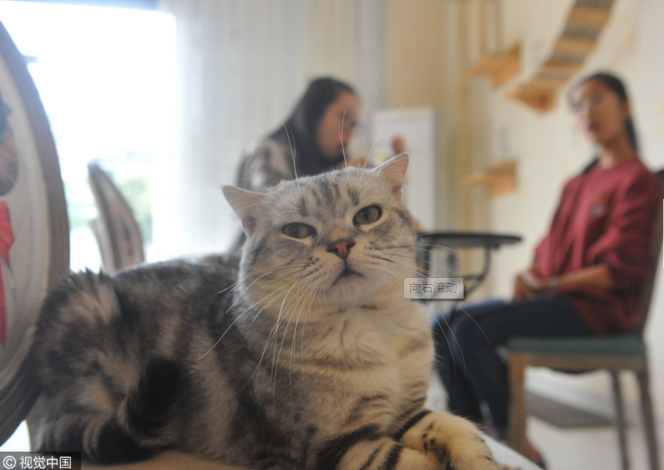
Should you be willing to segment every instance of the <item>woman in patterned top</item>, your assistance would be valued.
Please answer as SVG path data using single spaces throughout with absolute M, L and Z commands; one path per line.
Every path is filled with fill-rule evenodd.
M 621 81 L 612 75 L 601 72 L 585 78 L 571 90 L 570 99 L 579 128 L 597 149 L 597 158 L 578 175 L 567 182 L 548 233 L 536 250 L 531 268 L 516 276 L 513 301 L 473 306 L 439 317 L 434 329 L 438 359 L 438 371 L 448 392 L 450 410 L 494 430 L 498 438 L 506 437 L 508 414 L 508 387 L 507 370 L 496 349 L 515 336 L 533 336 L 550 337 L 618 334 L 628 332 L 638 324 L 641 314 L 639 310 L 640 286 L 648 274 L 648 251 L 654 217 L 661 203 L 658 180 L 638 158 L 638 148 L 627 94 Z M 541 462 L 539 453 L 530 445 L 526 457 Z M 484 417 L 480 407 L 481 402 L 487 404 L 491 417 Z
M 313 80 L 285 123 L 268 136 L 248 145 L 242 160 L 236 184 L 242 188 L 261 192 L 267 187 L 274 186 L 284 179 L 313 175 L 336 169 L 344 162 L 344 148 L 347 147 L 357 124 L 359 105 L 357 96 L 352 86 L 333 78 L 326 77 Z

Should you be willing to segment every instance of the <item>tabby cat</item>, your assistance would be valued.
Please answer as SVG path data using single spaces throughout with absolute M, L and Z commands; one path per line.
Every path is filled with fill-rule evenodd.
M 400 156 L 373 170 L 351 168 L 282 183 L 263 194 L 225 186 L 224 194 L 242 222 L 247 238 L 239 268 L 227 263 L 165 262 L 126 270 L 113 277 L 87 272 L 71 275 L 47 296 L 38 324 L 35 343 L 49 413 L 40 429 L 41 450 L 82 450 L 87 458 L 104 464 L 144 459 L 164 449 L 174 449 L 225 463 L 257 469 L 421 469 L 490 470 L 501 469 L 473 425 L 458 417 L 423 409 L 433 357 L 431 329 L 420 304 L 403 298 L 403 277 L 415 277 L 413 219 L 400 202 L 408 158 Z

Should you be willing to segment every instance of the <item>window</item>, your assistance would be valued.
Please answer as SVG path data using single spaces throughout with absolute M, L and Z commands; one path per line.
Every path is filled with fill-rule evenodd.
M 2 1 L 0 5 L 0 18 L 25 58 L 45 108 L 56 144 L 66 193 L 71 233 L 71 268 L 76 271 L 87 267 L 97 271 L 100 266 L 100 255 L 90 225 L 97 213 L 92 193 L 87 182 L 87 163 L 95 159 L 107 170 L 130 204 L 142 228 L 148 259 L 150 255 L 151 227 L 151 191 L 153 170 L 169 149 L 173 126 L 175 95 L 175 22 L 172 16 L 155 12 L 124 9 Z M 29 436 L 24 422 L 0 451 L 29 451 Z
M 96 271 L 100 266 L 100 256 L 89 224 L 98 214 L 87 180 L 87 163 L 96 159 L 109 174 L 129 202 L 141 228 L 149 259 L 152 229 L 151 202 L 152 170 L 168 150 L 173 129 L 175 94 L 175 20 L 170 14 L 128 9 L 2 1 L 0 5 L 2 21 L 27 62 L 48 116 L 59 156 L 66 194 L 71 233 L 71 269 L 78 270 L 87 267 Z

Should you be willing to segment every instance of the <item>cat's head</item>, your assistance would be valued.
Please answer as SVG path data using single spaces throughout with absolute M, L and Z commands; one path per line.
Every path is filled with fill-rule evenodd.
M 248 300 L 269 312 L 299 310 L 310 315 L 324 314 L 359 306 L 379 306 L 403 297 L 403 278 L 415 276 L 414 245 L 416 237 L 413 218 L 401 203 L 401 191 L 408 163 L 408 156 L 398 156 L 374 169 L 349 168 L 320 175 L 282 182 L 265 193 L 252 192 L 229 186 L 224 187 L 224 194 L 241 221 L 247 237 L 242 256 L 239 289 Z

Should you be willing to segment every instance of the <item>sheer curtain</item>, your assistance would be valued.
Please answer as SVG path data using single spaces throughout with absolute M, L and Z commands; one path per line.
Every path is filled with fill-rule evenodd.
M 271 131 L 281 123 L 311 78 L 318 75 L 330 74 L 349 81 L 356 86 L 361 97 L 363 122 L 367 123 L 372 111 L 384 106 L 384 4 L 380 0 L 160 0 L 160 10 L 173 14 L 176 20 L 178 102 L 173 140 L 167 160 L 155 164 L 153 203 L 155 257 L 161 259 L 180 255 L 201 254 L 226 250 L 239 227 L 220 191 L 221 185 L 233 183 L 242 149 L 247 142 Z M 358 131 L 357 150 L 366 152 L 369 146 L 367 125 Z

